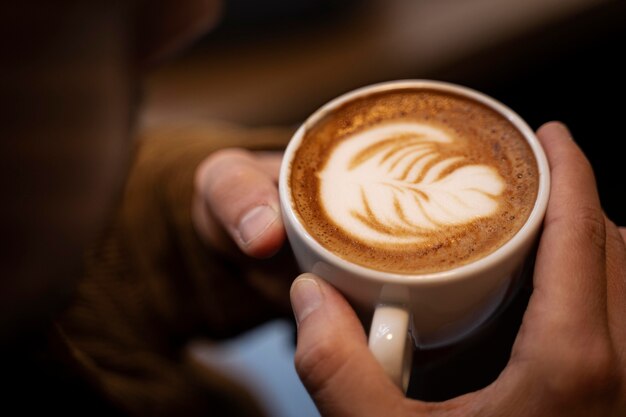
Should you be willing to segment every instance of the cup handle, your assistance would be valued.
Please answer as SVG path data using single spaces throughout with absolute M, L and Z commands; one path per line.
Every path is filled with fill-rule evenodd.
M 408 332 L 409 326 L 409 313 L 404 307 L 397 305 L 381 304 L 376 307 L 373 317 L 369 335 L 369 348 L 395 384 L 405 392 L 407 391 L 411 368 L 413 344 Z

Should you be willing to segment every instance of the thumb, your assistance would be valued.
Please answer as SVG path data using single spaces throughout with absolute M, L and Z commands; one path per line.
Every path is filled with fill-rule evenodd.
M 327 283 L 313 274 L 302 274 L 293 283 L 291 289 L 291 301 L 298 326 L 298 338 L 295 359 L 296 369 L 302 381 L 323 416 L 366 416 L 401 415 L 400 409 L 406 402 L 403 394 L 385 373 L 368 348 L 365 333 L 355 313 L 340 293 Z
M 285 238 L 284 228 L 280 217 L 278 191 L 275 179 L 278 174 L 278 167 L 281 157 L 273 154 L 264 156 L 241 149 L 230 148 L 216 151 L 205 159 L 196 170 L 195 183 L 195 196 L 192 214 L 194 225 L 201 236 L 216 248 L 228 248 L 231 242 L 224 239 L 224 229 L 245 254 L 258 258 L 265 258 L 275 254 L 281 247 Z

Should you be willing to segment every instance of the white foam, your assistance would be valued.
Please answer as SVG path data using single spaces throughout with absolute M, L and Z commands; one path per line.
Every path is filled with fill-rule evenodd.
M 454 139 L 445 132 L 427 124 L 402 122 L 383 125 L 351 136 L 336 146 L 327 162 L 319 174 L 321 185 L 321 200 L 327 213 L 338 227 L 366 242 L 383 243 L 409 243 L 423 241 L 423 233 L 452 225 L 462 225 L 494 213 L 498 206 L 497 198 L 503 191 L 506 184 L 494 168 L 485 165 L 465 164 L 442 176 L 454 164 L 463 164 L 463 158 L 456 157 L 442 158 L 433 145 L 452 143 Z M 354 155 L 360 155 L 357 161 Z

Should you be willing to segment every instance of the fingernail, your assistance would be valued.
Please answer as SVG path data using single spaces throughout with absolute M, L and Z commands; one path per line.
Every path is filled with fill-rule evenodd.
M 244 244 L 249 244 L 266 231 L 278 218 L 278 212 L 269 206 L 264 205 L 262 206 L 258 206 L 252 209 L 243 216 L 239 224 L 238 229 L 242 240 Z
M 305 318 L 320 306 L 322 299 L 322 295 L 320 286 L 314 279 L 301 276 L 295 280 L 291 287 L 290 294 L 291 302 L 297 324 L 301 323 Z

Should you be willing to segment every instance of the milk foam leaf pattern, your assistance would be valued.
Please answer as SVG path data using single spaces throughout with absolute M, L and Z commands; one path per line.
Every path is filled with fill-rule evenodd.
M 423 123 L 390 123 L 351 135 L 338 143 L 319 174 L 320 180 L 320 200 L 329 219 L 348 234 L 362 241 L 378 243 L 416 243 L 424 239 L 425 235 L 450 227 L 467 224 L 478 218 L 486 217 L 496 212 L 498 205 L 496 198 L 504 191 L 504 181 L 493 167 L 471 163 L 453 146 L 456 138 L 441 129 Z

